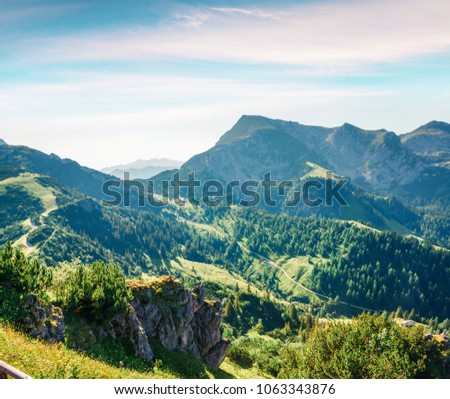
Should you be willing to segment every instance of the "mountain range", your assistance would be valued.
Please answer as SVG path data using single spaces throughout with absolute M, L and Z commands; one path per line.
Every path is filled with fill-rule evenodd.
M 181 167 L 181 171 L 186 173 L 194 171 L 202 177 L 224 180 L 241 179 L 261 179 L 266 172 L 271 171 L 273 179 L 298 179 L 305 173 L 305 164 L 309 161 L 331 170 L 336 174 L 350 178 L 353 183 L 362 187 L 365 191 L 406 196 L 420 196 L 420 190 L 410 186 L 418 183 L 427 185 L 427 198 L 439 195 L 449 195 L 448 185 L 427 184 L 438 179 L 448 182 L 450 177 L 447 161 L 450 136 L 450 125 L 443 122 L 431 122 L 408 134 L 400 136 L 386 130 L 364 130 L 347 123 L 339 127 L 329 128 L 302 125 L 298 123 L 271 119 L 259 116 L 242 116 L 232 129 L 225 133 L 213 148 L 192 158 Z M 430 153 L 437 157 L 441 163 L 436 163 L 437 158 L 430 159 Z

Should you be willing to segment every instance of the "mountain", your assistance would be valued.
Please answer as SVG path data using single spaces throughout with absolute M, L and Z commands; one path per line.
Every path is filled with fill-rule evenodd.
M 4 140 L 0 138 L 0 146 L 4 145 L 8 145 L 7 144 Z
M 450 204 L 450 170 L 408 147 L 407 143 L 432 135 L 434 141 L 430 147 L 433 152 L 445 153 L 448 124 L 440 122 L 433 122 L 418 129 L 409 139 L 386 130 L 365 130 L 347 123 L 339 127 L 329 128 L 271 119 L 261 116 L 243 115 L 232 128 L 221 137 L 214 147 L 191 158 L 179 170 L 182 177 L 194 172 L 199 180 L 217 180 L 225 184 L 234 180 L 262 180 L 264 175 L 270 171 L 272 179 L 280 182 L 284 180 L 294 181 L 293 189 L 285 190 L 288 198 L 301 188 L 308 179 L 325 180 L 326 170 L 331 170 L 336 178 L 340 176 L 350 179 L 340 191 L 349 206 L 305 206 L 288 207 L 283 205 L 272 206 L 258 205 L 261 209 L 298 215 L 316 214 L 330 218 L 364 221 L 379 229 L 395 231 L 402 234 L 423 234 L 434 242 L 447 247 L 450 243 L 448 239 L 450 228 L 447 223 L 437 222 L 445 220 Z M 155 182 L 170 179 L 174 172 L 165 172 L 154 178 Z M 234 192 L 233 199 L 244 197 Z
M 302 125 L 298 123 L 271 119 L 259 116 L 243 115 L 230 131 L 226 132 L 213 148 L 192 158 L 181 167 L 181 171 L 195 171 L 202 177 L 213 177 L 220 180 L 247 179 L 260 179 L 269 169 L 275 179 L 295 179 L 303 176 L 306 161 L 313 162 L 330 169 L 336 174 L 348 177 L 366 189 L 381 192 L 391 192 L 404 185 L 410 184 L 423 175 L 430 165 L 403 145 L 401 139 L 395 133 L 384 130 L 368 131 L 346 123 L 340 127 L 330 128 Z
M 173 160 L 165 158 L 155 158 L 148 160 L 138 160 L 127 164 L 117 165 L 101 169 L 101 172 L 112 175 L 119 178 L 123 178 L 125 172 L 130 172 L 130 179 L 148 179 L 166 170 L 175 169 L 179 168 L 183 162 L 181 161 Z
M 426 159 L 436 164 L 443 166 L 450 167 L 450 124 L 444 122 L 432 121 L 407 134 L 401 135 L 401 142 L 411 151 L 417 155 Z
M 231 130 L 226 133 L 213 148 L 201 154 L 195 156 L 185 163 L 181 168 L 182 173 L 196 172 L 197 176 L 203 179 L 213 178 L 221 181 L 261 179 L 265 173 L 270 171 L 273 179 L 283 179 L 301 176 L 305 171 L 305 165 L 307 161 L 316 161 L 316 155 L 308 149 L 306 145 L 294 138 L 281 127 L 278 122 L 261 117 L 249 117 L 243 116 Z

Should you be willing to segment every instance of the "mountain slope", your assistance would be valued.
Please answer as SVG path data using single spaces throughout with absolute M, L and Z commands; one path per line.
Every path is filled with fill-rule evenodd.
M 420 156 L 434 163 L 450 167 L 450 124 L 444 122 L 432 121 L 407 134 L 402 135 L 401 138 L 402 143 L 411 151 Z
M 68 159 L 62 159 L 54 154 L 48 155 L 37 150 L 22 146 L 1 145 L 0 148 L 0 166 L 4 168 L 9 168 L 36 174 L 50 176 L 55 180 L 84 194 L 102 199 L 102 185 L 104 182 L 112 179 L 112 177 L 86 167 L 81 166 L 75 161 Z
M 221 141 L 209 151 L 193 157 L 180 168 L 183 173 L 196 172 L 197 176 L 204 180 L 213 178 L 223 182 L 228 182 L 232 180 L 243 180 L 261 179 L 265 173 L 270 172 L 273 179 L 278 180 L 293 177 L 298 177 L 303 174 L 306 161 L 315 161 L 316 157 L 308 148 L 281 129 L 264 127 L 248 132 L 247 136 L 236 139 L 230 137 L 225 140 L 225 145 Z
M 325 182 L 327 169 L 338 175 L 352 179 L 341 190 L 349 206 L 343 207 L 338 205 L 313 207 L 299 205 L 293 208 L 283 206 L 267 207 L 263 204 L 259 207 L 270 210 L 281 210 L 299 215 L 318 214 L 328 217 L 369 222 L 377 228 L 394 230 L 402 234 L 408 234 L 412 231 L 420 231 L 419 219 L 415 213 L 401 202 L 389 200 L 393 194 L 403 197 L 408 201 L 417 197 L 429 201 L 438 195 L 442 198 L 450 198 L 450 190 L 446 184 L 438 185 L 439 181 L 450 181 L 450 176 L 445 168 L 437 168 L 406 148 L 395 133 L 384 130 L 369 131 L 347 124 L 334 128 L 301 125 L 295 122 L 288 122 L 257 116 L 243 115 L 230 131 L 224 134 L 213 148 L 190 159 L 179 170 L 183 177 L 194 171 L 197 178 L 203 181 L 213 179 L 226 183 L 236 180 L 260 180 L 270 170 L 272 179 L 277 181 L 290 180 L 294 182 L 294 188 L 301 192 L 302 186 L 310 178 Z M 155 177 L 155 181 L 171 178 L 168 172 Z M 294 190 L 286 189 L 288 196 Z M 313 175 L 319 170 L 319 175 Z

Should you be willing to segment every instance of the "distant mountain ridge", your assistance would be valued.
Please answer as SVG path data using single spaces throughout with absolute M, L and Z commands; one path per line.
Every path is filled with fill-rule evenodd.
M 112 166 L 101 169 L 101 172 L 115 176 L 119 178 L 123 178 L 125 172 L 130 173 L 130 179 L 148 179 L 166 170 L 175 169 L 179 168 L 184 163 L 181 161 L 168 159 L 166 158 L 153 158 L 148 160 L 139 160 L 126 164 Z

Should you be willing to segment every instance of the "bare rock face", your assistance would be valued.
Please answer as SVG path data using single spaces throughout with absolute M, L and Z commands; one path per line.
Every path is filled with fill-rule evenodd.
M 148 341 L 148 338 L 138 317 L 136 316 L 134 308 L 129 304 L 125 312 L 125 313 L 117 316 L 109 323 L 110 329 L 104 333 L 107 335 L 111 335 L 113 339 L 119 339 L 128 340 L 132 345 L 135 351 L 135 355 L 151 363 L 153 362 L 154 354 L 152 349 Z
M 62 342 L 65 334 L 65 324 L 63 314 L 61 309 L 50 304 L 44 305 L 36 295 L 30 294 L 23 305 L 27 315 L 24 321 L 25 329 L 34 337 L 50 342 Z
M 230 342 L 221 339 L 220 327 L 222 318 L 222 304 L 218 301 L 211 302 L 204 300 L 204 284 L 200 285 L 190 292 L 180 282 L 169 276 L 165 276 L 149 283 L 134 281 L 129 284 L 134 298 L 131 305 L 147 337 L 155 338 L 165 348 L 169 350 L 180 349 L 203 359 L 210 368 L 217 368 L 226 356 Z
M 223 312 L 222 311 L 222 303 L 219 301 L 201 301 L 195 313 L 192 327 L 197 347 L 200 355 L 208 366 L 214 369 L 217 369 L 223 361 L 228 351 L 230 345 L 230 341 L 222 340 L 220 330 Z

